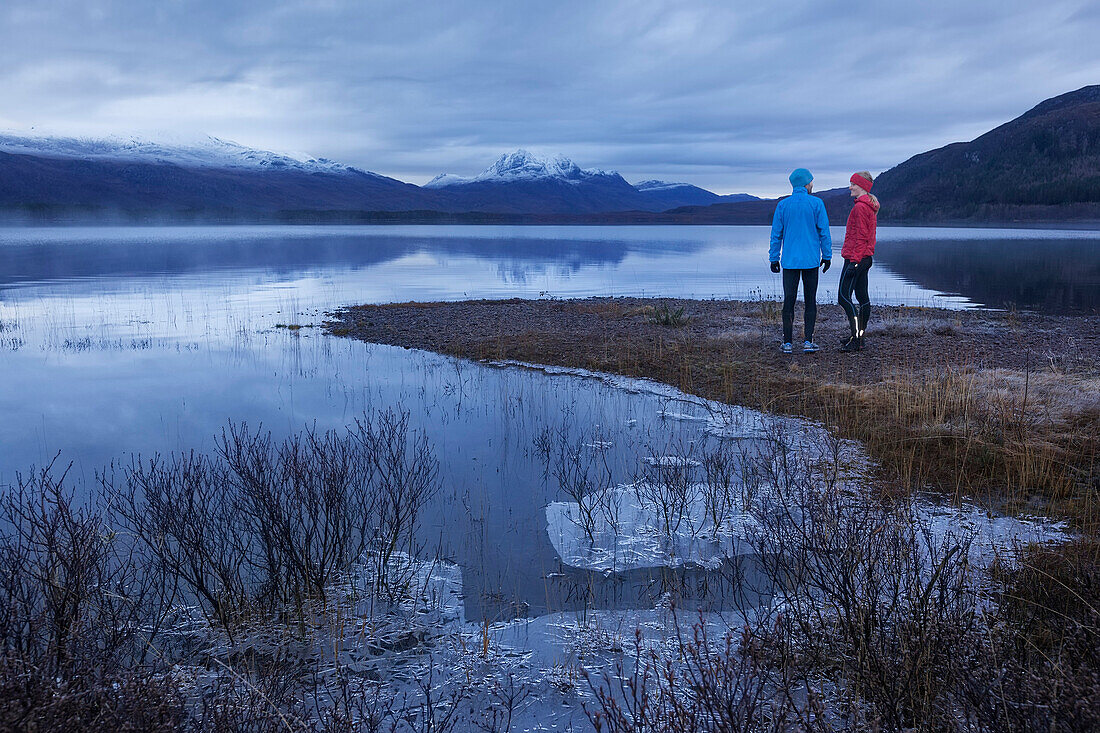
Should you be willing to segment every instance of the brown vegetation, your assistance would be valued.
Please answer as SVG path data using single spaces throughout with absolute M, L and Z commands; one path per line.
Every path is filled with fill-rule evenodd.
M 1058 548 L 1038 547 L 999 558 L 991 574 L 976 557 L 982 550 L 965 530 L 936 531 L 912 502 L 869 502 L 850 492 L 839 442 L 835 438 L 791 452 L 779 437 L 742 467 L 739 481 L 758 474 L 770 488 L 757 517 L 764 529 L 752 538 L 757 571 L 742 573 L 743 565 L 729 565 L 730 580 L 740 589 L 773 590 L 778 602 L 752 607 L 732 629 L 701 616 L 689 635 L 678 618 L 674 645 L 646 639 L 638 630 L 632 655 L 600 673 L 586 675 L 594 696 L 586 711 L 598 731 L 940 731 L 1095 730 L 1100 718 L 1100 565 L 1095 541 L 1078 540 Z

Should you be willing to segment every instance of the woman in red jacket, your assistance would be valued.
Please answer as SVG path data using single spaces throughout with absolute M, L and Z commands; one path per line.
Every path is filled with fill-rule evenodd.
M 838 301 L 848 316 L 851 333 L 841 348 L 845 352 L 861 351 L 863 347 L 863 336 L 870 315 L 870 304 L 868 290 L 868 271 L 872 264 L 876 239 L 877 215 L 880 205 L 876 197 L 870 194 L 873 182 L 870 172 L 862 171 L 851 175 L 849 189 L 852 197 L 857 200 L 847 220 L 846 231 L 841 254 L 844 262 L 840 277 Z M 853 291 L 859 304 L 858 311 L 852 299 Z

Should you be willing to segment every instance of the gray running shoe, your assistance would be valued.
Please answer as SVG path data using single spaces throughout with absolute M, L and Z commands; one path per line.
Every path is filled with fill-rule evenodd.
M 793 348 L 791 342 L 785 342 L 780 346 L 782 353 L 789 354 L 793 353 Z

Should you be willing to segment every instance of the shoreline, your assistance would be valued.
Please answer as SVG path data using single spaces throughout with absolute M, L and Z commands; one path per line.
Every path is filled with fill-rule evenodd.
M 932 490 L 958 499 L 967 494 L 1000 511 L 1064 517 L 1079 529 L 1095 530 L 1100 519 L 1100 316 L 950 310 L 904 306 L 875 306 L 867 332 L 868 348 L 860 354 L 839 353 L 837 344 L 848 326 L 838 305 L 820 305 L 815 339 L 822 348 L 817 354 L 779 353 L 780 307 L 779 302 L 633 298 L 626 297 L 565 300 L 486 300 L 353 306 L 334 312 L 324 326 L 329 334 L 477 360 L 511 360 L 653 379 L 702 398 L 820 421 L 843 437 L 862 441 L 877 464 L 876 483 L 887 492 Z M 796 341 L 801 339 L 801 305 L 795 316 Z

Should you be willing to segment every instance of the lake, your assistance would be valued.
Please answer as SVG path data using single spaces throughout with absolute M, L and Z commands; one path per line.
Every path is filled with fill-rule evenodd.
M 466 618 L 501 619 L 586 605 L 645 607 L 653 603 L 653 569 L 644 562 L 604 584 L 597 569 L 565 564 L 547 533 L 546 507 L 562 498 L 536 447 L 549 430 L 578 445 L 598 445 L 616 481 L 628 481 L 642 462 L 708 436 L 716 408 L 673 391 L 588 376 L 474 364 L 446 357 L 325 336 L 318 327 L 328 310 L 355 303 L 497 298 L 558 298 L 625 295 L 776 299 L 781 287 L 766 263 L 768 229 L 755 227 L 255 227 L 4 229 L 0 239 L 0 485 L 55 458 L 86 486 L 110 463 L 171 451 L 208 450 L 230 420 L 285 436 L 309 427 L 341 428 L 369 411 L 393 408 L 408 410 L 413 427 L 428 436 L 441 462 L 443 486 L 422 533 L 425 549 L 462 567 Z M 1074 231 L 883 228 L 870 281 L 874 302 L 960 308 L 986 307 L 1095 312 L 1100 305 L 1100 235 Z M 820 302 L 834 301 L 839 267 L 823 277 Z M 736 422 L 747 415 L 733 411 L 716 417 Z M 596 594 L 579 601 L 577 587 Z

